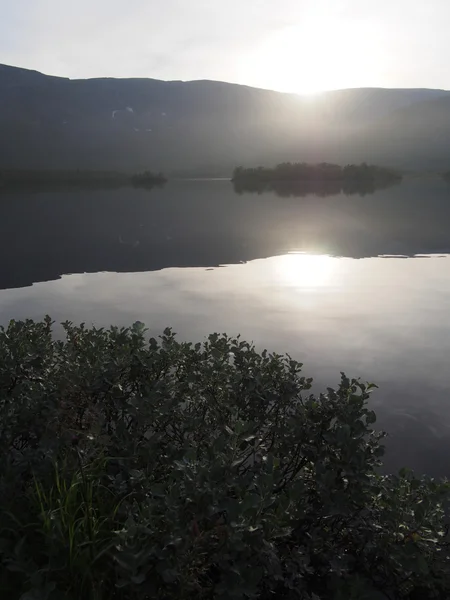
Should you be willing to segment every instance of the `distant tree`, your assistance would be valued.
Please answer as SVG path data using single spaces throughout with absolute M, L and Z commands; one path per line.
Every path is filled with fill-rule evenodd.
M 92 188 L 103 188 L 128 186 L 147 187 L 164 184 L 167 180 L 162 173 L 154 173 L 147 171 L 134 175 L 113 171 L 83 171 L 79 169 L 73 170 L 25 170 L 15 169 L 13 170 L 0 170 L 0 188 L 7 189 L 14 189 L 27 187 L 48 189 L 69 187 Z

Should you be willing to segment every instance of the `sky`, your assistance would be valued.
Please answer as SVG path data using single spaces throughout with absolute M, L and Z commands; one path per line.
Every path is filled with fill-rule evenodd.
M 0 63 L 33 69 L 49 74 L 74 78 L 107 77 L 148 77 L 167 80 L 214 79 L 288 92 L 311 94 L 324 90 L 354 87 L 422 87 L 450 89 L 450 70 L 447 65 L 450 54 L 450 0 L 225 0 L 76 0 L 0 0 Z

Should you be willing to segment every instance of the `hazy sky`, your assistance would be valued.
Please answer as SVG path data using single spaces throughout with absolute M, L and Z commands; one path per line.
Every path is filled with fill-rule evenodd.
M 0 0 L 0 63 L 35 69 L 46 73 L 77 78 L 105 76 L 128 77 L 150 77 L 164 79 L 215 79 L 286 91 L 311 92 L 323 89 L 368 86 L 395 87 L 432 87 L 450 89 L 450 0 L 305 0 Z

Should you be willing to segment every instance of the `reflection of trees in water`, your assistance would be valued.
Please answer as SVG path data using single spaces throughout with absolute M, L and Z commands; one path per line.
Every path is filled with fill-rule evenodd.
M 232 179 L 236 193 L 251 192 L 262 193 L 266 191 L 272 191 L 283 197 L 314 195 L 323 197 L 343 193 L 347 195 L 358 195 L 362 196 L 373 193 L 377 190 L 385 189 L 401 182 L 402 177 L 400 173 L 388 168 L 363 163 L 359 164 L 350 164 L 343 167 L 329 163 L 312 164 L 302 163 L 282 163 L 273 168 L 260 167 L 254 168 L 237 167 L 234 171 Z
M 246 193 L 253 193 L 262 194 L 266 192 L 274 192 L 281 197 L 305 197 L 309 195 L 314 195 L 320 197 L 324 197 L 336 195 L 343 193 L 346 195 L 356 195 L 363 196 L 374 193 L 378 190 L 382 190 L 397 185 L 399 185 L 400 181 L 380 181 L 360 180 L 344 181 L 333 180 L 329 181 L 279 181 L 267 182 L 245 181 L 233 181 L 234 192 L 240 195 Z
M 369 181 L 347 181 L 342 184 L 342 192 L 347 195 L 358 195 L 363 196 L 374 193 L 377 191 L 387 189 L 399 185 L 401 182 L 401 180 L 390 180 L 382 181 L 384 180 L 376 181 L 378 180 L 373 181 L 367 180 Z

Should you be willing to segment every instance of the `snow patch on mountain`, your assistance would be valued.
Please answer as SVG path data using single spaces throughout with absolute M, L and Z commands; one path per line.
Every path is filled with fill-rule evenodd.
M 118 113 L 123 112 L 127 112 L 133 114 L 134 114 L 134 109 L 131 107 L 128 106 L 124 109 L 117 109 L 112 111 L 112 119 L 115 120 L 117 112 Z

